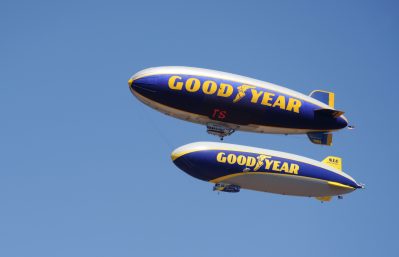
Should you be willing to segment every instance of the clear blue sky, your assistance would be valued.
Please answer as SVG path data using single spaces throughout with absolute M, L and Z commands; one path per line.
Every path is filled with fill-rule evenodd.
M 71 256 L 256 256 L 398 256 L 398 173 L 398 142 L 399 6 L 397 1 L 244 1 L 239 4 L 225 1 L 1 1 L 0 9 L 0 256 L 36 256 L 40 257 Z M 226 138 L 227 142 L 285 151 L 320 160 L 329 155 L 343 156 L 345 171 L 357 180 L 366 184 L 368 189 L 347 195 L 344 199 L 322 204 L 317 200 L 246 191 L 236 194 L 217 194 L 212 191 L 212 185 L 195 179 L 178 170 L 170 160 L 170 152 L 178 146 L 200 140 L 217 141 L 215 137 L 206 134 L 204 127 L 165 116 L 143 105 L 130 94 L 127 83 L 130 76 L 143 68 L 163 65 L 195 66 L 232 72 L 279 84 L 306 94 L 317 88 L 336 92 L 336 107 L 345 111 L 355 131 L 344 130 L 334 134 L 334 147 L 323 147 L 311 144 L 305 136 L 266 135 L 240 132 Z

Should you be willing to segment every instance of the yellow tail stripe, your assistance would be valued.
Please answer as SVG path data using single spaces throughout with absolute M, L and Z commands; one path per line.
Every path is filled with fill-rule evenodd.
M 336 182 L 329 181 L 328 184 L 334 186 L 345 188 L 352 189 L 354 190 L 356 188 L 354 188 L 350 186 L 349 186 Z
M 316 199 L 321 201 L 324 202 L 331 201 L 332 197 L 330 196 L 325 196 L 321 197 L 315 197 Z
M 332 108 L 334 108 L 335 102 L 335 94 L 331 92 L 329 94 L 329 103 L 328 105 Z

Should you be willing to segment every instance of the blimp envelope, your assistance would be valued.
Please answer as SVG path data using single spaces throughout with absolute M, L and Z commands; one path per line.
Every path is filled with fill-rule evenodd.
M 208 133 L 223 137 L 229 135 L 238 130 L 262 133 L 293 134 L 307 134 L 312 143 L 327 145 L 332 145 L 332 132 L 346 127 L 349 124 L 342 111 L 336 110 L 334 105 L 335 99 L 334 93 L 321 90 L 316 90 L 307 95 L 270 83 L 234 74 L 211 70 L 189 67 L 179 67 L 171 66 L 145 69 L 133 75 L 129 81 L 129 87 L 134 96 L 147 105 L 165 114 L 188 121 L 206 125 Z
M 180 147 L 173 151 L 171 156 L 175 165 L 188 174 L 196 178 L 213 183 L 225 185 L 231 185 L 246 189 L 288 195 L 315 197 L 328 200 L 332 196 L 339 196 L 364 187 L 351 177 L 342 171 L 342 162 L 341 158 L 333 156 L 329 156 L 321 162 L 300 156 L 287 153 L 264 149 L 231 144 L 210 142 L 197 142 Z

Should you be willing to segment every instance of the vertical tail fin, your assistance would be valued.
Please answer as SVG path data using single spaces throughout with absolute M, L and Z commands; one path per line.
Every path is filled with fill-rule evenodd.
M 342 158 L 334 156 L 328 156 L 321 162 L 336 169 L 340 171 L 342 171 Z
M 311 142 L 315 144 L 326 145 L 331 146 L 332 144 L 332 139 L 333 137 L 331 133 L 323 132 L 310 132 L 312 133 L 307 133 L 308 137 Z
M 315 90 L 311 92 L 309 96 L 322 102 L 328 105 L 333 109 L 334 109 L 335 101 L 335 95 L 333 92 L 329 92 L 320 90 Z
M 334 156 L 328 156 L 321 162 L 336 169 L 340 171 L 342 171 L 342 160 L 340 157 Z M 321 197 L 315 197 L 316 199 L 321 201 L 322 202 L 327 202 L 331 200 L 332 198 L 332 196 L 323 196 Z M 328 182 L 328 184 L 335 186 L 339 186 L 350 187 L 334 182 Z
M 333 196 L 324 196 L 320 197 L 315 197 L 316 199 L 322 202 L 326 202 L 331 201 L 332 197 Z

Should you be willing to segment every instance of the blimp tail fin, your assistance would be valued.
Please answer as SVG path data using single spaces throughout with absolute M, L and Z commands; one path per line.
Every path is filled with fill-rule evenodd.
M 336 169 L 342 171 L 342 158 L 334 156 L 328 156 L 321 162 Z
M 344 112 L 342 111 L 337 110 L 333 109 L 317 109 L 319 110 L 315 110 L 315 114 L 320 116 L 332 118 L 337 118 L 344 114 Z
M 330 196 L 324 196 L 322 197 L 315 197 L 316 199 L 321 201 L 322 202 L 326 202 L 331 201 L 332 197 Z
M 328 105 L 332 108 L 334 108 L 335 96 L 336 95 L 332 92 L 325 91 L 321 90 L 315 90 L 311 92 L 309 96 L 322 102 Z
M 309 139 L 312 143 L 317 144 L 324 145 L 328 145 L 328 146 L 332 145 L 332 135 L 331 133 L 323 132 L 315 132 L 311 133 L 307 133 Z

